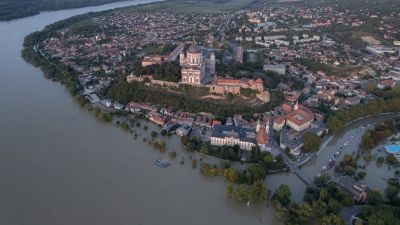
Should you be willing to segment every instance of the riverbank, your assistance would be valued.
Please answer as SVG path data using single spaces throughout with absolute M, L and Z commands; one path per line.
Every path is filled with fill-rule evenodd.
M 83 8 L 83 7 L 94 6 L 102 5 L 114 2 L 123 2 L 128 0 L 79 0 L 71 1 L 67 0 L 61 1 L 52 1 L 46 0 L 38 2 L 38 1 L 25 0 L 19 1 L 13 1 L 15 2 L 0 0 L 0 21 L 7 21 L 37 15 L 45 11 L 54 11 L 66 9 Z

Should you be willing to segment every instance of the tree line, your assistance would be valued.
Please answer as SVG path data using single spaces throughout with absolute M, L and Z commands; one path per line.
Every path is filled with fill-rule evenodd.
M 123 0 L 43 0 L 39 1 L 35 0 L 15 0 L 11 1 L 7 0 L 0 0 L 0 21 L 10 20 L 34 15 L 38 14 L 42 11 L 53 11 L 55 10 L 66 9 L 84 7 L 89 6 L 100 5 L 113 2 L 121 1 Z
M 114 100 L 123 104 L 127 104 L 131 101 L 146 103 L 162 106 L 166 106 L 171 107 L 177 110 L 181 110 L 194 113 L 203 112 L 208 112 L 222 117 L 229 116 L 236 114 L 251 115 L 255 113 L 263 112 L 271 110 L 282 102 L 282 96 L 278 95 L 279 96 L 271 95 L 271 102 L 258 107 L 250 107 L 243 105 L 231 104 L 233 105 L 225 105 L 219 104 L 211 100 L 200 100 L 192 98 L 190 95 L 185 95 L 174 93 L 158 88 L 149 87 L 140 82 L 136 82 L 128 83 L 123 76 L 112 84 L 106 95 Z
M 400 128 L 400 118 L 396 118 L 396 120 L 390 119 L 381 124 L 379 124 L 372 129 L 368 129 L 363 135 L 362 137 L 362 141 L 359 146 L 362 149 L 366 150 L 370 150 L 374 148 L 384 141 L 390 136 L 394 133 L 397 133 L 399 128 Z
M 394 98 L 385 100 L 381 99 L 373 100 L 370 101 L 366 104 L 362 104 L 346 109 L 341 109 L 336 111 L 333 116 L 329 117 L 327 121 L 327 125 L 330 130 L 333 134 L 336 134 L 342 130 L 346 124 L 359 118 L 367 116 L 376 115 L 382 113 L 399 112 L 400 106 L 400 97 L 396 97 Z

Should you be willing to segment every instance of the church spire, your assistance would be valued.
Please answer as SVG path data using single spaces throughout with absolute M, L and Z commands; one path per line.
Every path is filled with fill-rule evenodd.
M 294 110 L 298 110 L 299 108 L 298 100 L 297 99 L 295 106 L 294 105 Z
M 256 128 L 256 132 L 259 132 L 260 128 L 260 119 L 258 119 Z

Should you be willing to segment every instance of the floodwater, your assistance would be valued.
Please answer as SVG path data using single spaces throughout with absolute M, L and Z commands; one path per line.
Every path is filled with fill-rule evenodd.
M 362 136 L 366 130 L 371 129 L 377 124 L 384 122 L 385 120 L 395 117 L 391 114 L 385 114 L 383 115 L 373 116 L 358 120 L 346 127 L 340 134 L 336 135 L 316 158 L 311 159 L 308 163 L 303 166 L 302 170 L 306 173 L 309 178 L 315 177 L 320 171 L 323 166 L 327 164 L 330 158 L 338 151 L 340 147 L 343 147 L 343 152 L 335 159 L 337 165 L 343 158 L 344 154 L 349 154 L 355 157 L 362 139 Z M 372 189 L 384 190 L 387 186 L 387 180 L 393 176 L 396 169 L 391 168 L 390 170 L 388 164 L 378 165 L 376 163 L 376 159 L 378 156 L 382 156 L 386 158 L 386 153 L 380 149 L 381 145 L 370 151 L 373 157 L 371 161 L 367 163 L 363 154 L 357 162 L 359 166 L 366 166 L 365 170 L 360 169 L 357 171 L 363 171 L 367 173 L 366 177 L 361 182 L 365 183 Z M 334 173 L 334 167 L 328 171 L 328 172 L 335 181 L 338 177 L 338 175 Z
M 169 150 L 177 150 L 178 156 L 167 169 L 161 169 L 153 165 L 153 161 L 160 157 L 169 157 L 154 150 L 139 138 L 135 142 L 132 135 L 116 127 L 99 122 L 89 113 L 79 107 L 60 84 L 45 79 L 40 70 L 23 61 L 20 54 L 24 37 L 30 33 L 40 30 L 49 24 L 68 17 L 86 12 L 103 10 L 151 1 L 137 0 L 100 6 L 43 13 L 31 17 L 0 23 L 0 201 L 0 224 L 17 225 L 33 224 L 42 225 L 86 225 L 91 224 L 104 225 L 133 224 L 138 225 L 167 224 L 281 224 L 272 211 L 264 205 L 247 207 L 233 202 L 225 197 L 225 183 L 222 178 L 210 178 L 202 176 L 199 171 L 191 168 L 189 161 L 189 153 L 182 151 L 177 137 L 170 137 L 167 146 Z M 266 184 L 272 191 L 282 183 L 286 183 L 293 187 L 294 200 L 300 201 L 305 189 L 304 185 L 294 175 L 274 176 L 267 177 Z M 181 157 L 185 157 L 187 162 L 183 165 L 179 164 Z

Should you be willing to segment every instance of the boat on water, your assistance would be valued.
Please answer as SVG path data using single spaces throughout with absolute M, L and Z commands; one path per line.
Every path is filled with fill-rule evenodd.
M 154 161 L 154 164 L 162 168 L 165 168 L 169 166 L 170 165 L 169 160 L 165 159 L 158 159 Z

